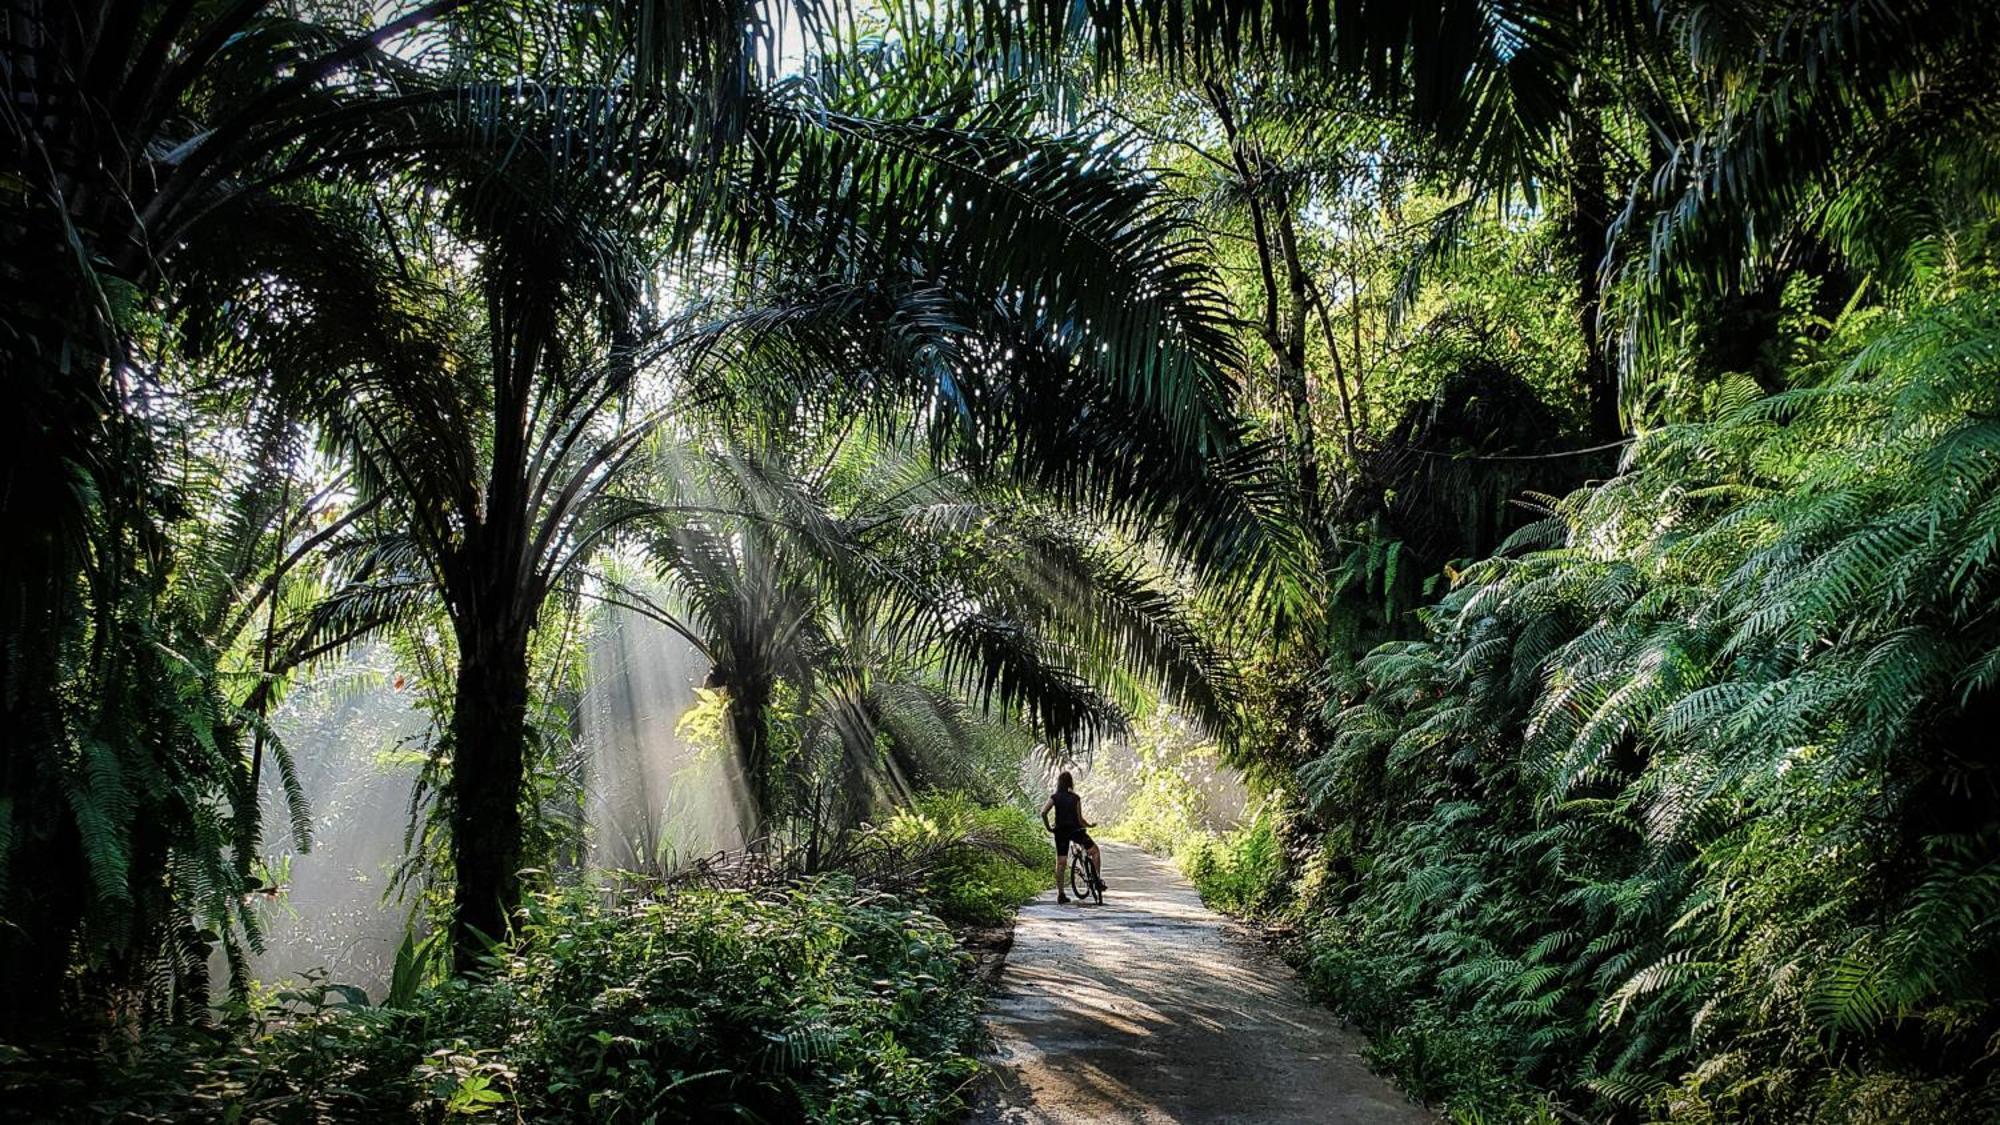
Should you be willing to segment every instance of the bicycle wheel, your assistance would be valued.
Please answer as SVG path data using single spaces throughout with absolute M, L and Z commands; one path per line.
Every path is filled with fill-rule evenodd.
M 1076 900 L 1085 901 L 1091 897 L 1094 887 L 1094 872 L 1087 870 L 1089 863 L 1088 856 L 1079 850 L 1072 855 L 1069 874 L 1071 889 Z

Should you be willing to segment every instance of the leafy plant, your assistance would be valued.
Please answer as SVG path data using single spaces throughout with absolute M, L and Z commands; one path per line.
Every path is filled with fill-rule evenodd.
M 942 1122 L 956 1117 L 976 1065 L 978 992 L 951 932 L 935 916 L 836 879 L 755 893 L 685 889 L 613 906 L 587 886 L 539 895 L 515 949 L 499 954 L 491 977 L 476 984 L 446 978 L 412 989 L 402 976 L 380 1007 L 352 988 L 316 979 L 279 995 L 235 1029 L 166 1028 L 109 1054 L 89 1049 L 9 1053 L 0 1087 L 0 1112 L 26 1120 L 90 1121 L 138 1115 L 193 1121 L 446 1120 L 632 1122 L 726 1114 L 765 1120 Z M 404 946 L 412 964 L 436 939 Z
M 1781 395 L 1722 398 L 1713 420 L 1666 427 L 1644 438 L 1623 476 L 1558 503 L 1552 527 L 1522 541 L 1556 545 L 1478 564 L 1430 614 L 1427 639 L 1377 648 L 1347 687 L 1330 750 L 1300 774 L 1319 812 L 1345 826 L 1347 880 L 1322 905 L 1306 953 L 1321 984 L 1375 1027 L 1384 1059 L 1427 1089 L 1479 1102 L 1482 1078 L 1438 1078 L 1431 1068 L 1425 1012 L 1450 1012 L 1477 1036 L 1502 1028 L 1490 1052 L 1512 1079 L 1679 1119 L 1986 1112 L 1998 1095 L 1980 1057 L 1993 1032 L 1996 857 L 1984 742 L 1971 733 L 1990 712 L 1999 638 L 1986 607 L 1996 539 L 1987 523 L 2000 473 L 1989 428 L 2000 305 L 1971 293 L 1898 316 L 1858 318 Z M 1385 1010 L 1376 993 L 1409 998 Z
M 1255 915 L 1278 905 L 1286 895 L 1291 867 L 1280 835 L 1276 812 L 1265 803 L 1247 822 L 1223 835 L 1199 834 L 1186 841 L 1175 857 L 1206 903 L 1230 913 Z
M 992 926 L 1005 923 L 1017 907 L 1046 889 L 1052 876 L 1047 831 L 1027 811 L 1012 803 L 983 808 L 962 792 L 935 792 L 919 796 L 909 807 L 899 810 L 874 831 L 883 844 L 902 848 L 906 854 L 928 852 L 936 856 L 926 861 L 918 892 L 939 916 L 956 925 Z

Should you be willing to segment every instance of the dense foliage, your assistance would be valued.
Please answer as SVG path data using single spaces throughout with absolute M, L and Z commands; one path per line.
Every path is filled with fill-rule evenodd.
M 2000 1112 L 1994 1071 L 1996 794 L 1982 727 L 1993 700 L 1991 456 L 1995 183 L 1988 161 L 1996 126 L 1969 95 L 1995 28 L 1974 6 L 1768 5 L 1738 9 L 1658 4 L 1638 23 L 1614 6 L 1518 7 L 1504 45 L 1444 19 L 1427 48 L 1495 48 L 1486 82 L 1425 88 L 1419 58 L 1400 71 L 1410 103 L 1311 77 L 1312 23 L 1261 28 L 1295 66 L 1125 91 L 1110 110 L 1171 160 L 1217 242 L 1245 328 L 1244 409 L 1279 456 L 1315 578 L 1304 619 L 1219 613 L 1213 629 L 1251 669 L 1235 760 L 1261 791 L 1257 814 L 1219 836 L 1189 826 L 1182 780 L 1145 765 L 1159 789 L 1132 835 L 1175 852 L 1211 904 L 1263 918 L 1330 999 L 1374 1033 L 1372 1056 L 1412 1093 L 1477 1119 L 1728 1120 L 1982 1120 Z M 1347 11 L 1357 57 L 1401 31 L 1384 9 L 1380 24 Z M 1483 146 L 1478 170 L 1452 164 L 1461 144 Z
M 1317 987 L 1375 1033 L 1374 1057 L 1414 1093 L 1474 1116 L 1652 1120 L 1950 1120 L 2000 1116 L 2000 824 L 1989 730 L 2000 672 L 2000 401 L 2000 126 L 1990 88 L 2000 11 L 1973 0 L 1298 5 L 1236 0 L 890 5 L 681 3 L 9 2 L 0 106 L 0 499 L 0 1023 L 14 1092 L 102 1054 L 73 1093 L 165 1113 L 667 1115 L 737 1108 L 771 1118 L 942 1117 L 958 1102 L 972 1002 L 939 922 L 839 880 L 894 890 L 960 924 L 993 925 L 1040 882 L 1046 843 L 1010 802 L 1026 759 L 1065 759 L 1136 732 L 1127 830 L 1180 856 L 1212 903 L 1278 923 Z M 321 980 L 270 1011 L 247 971 L 281 873 L 266 866 L 266 808 L 280 808 L 302 857 L 316 824 L 275 717 L 289 690 L 366 641 L 392 660 L 424 723 L 403 875 L 426 944 L 379 1007 Z M 593 896 L 580 728 L 590 640 L 641 618 L 672 632 L 706 663 L 702 694 L 677 727 L 740 786 L 749 853 L 715 869 L 754 889 Z M 1254 786 L 1250 816 L 1216 836 L 1196 790 L 1225 761 Z M 213 1029 L 211 964 L 227 967 L 232 1021 Z
M 916 892 L 943 920 L 960 926 L 993 926 L 1007 923 L 1016 908 L 1046 889 L 1049 879 L 1047 834 L 1043 826 L 1017 804 L 982 807 L 961 792 L 935 792 L 922 795 L 887 821 L 870 837 L 886 847 L 930 851 L 942 847 L 942 855 L 924 869 Z
M 1399 1036 L 1424 1012 L 1452 1011 L 1465 1029 L 1433 1027 L 1428 1046 L 1490 1076 L 1549 1085 L 1679 1119 L 1985 1117 L 2000 1107 L 1987 1050 L 1997 1030 L 1991 993 L 2000 885 L 1987 720 L 2000 653 L 1990 618 L 1998 462 L 1991 427 L 1999 307 L 1983 293 L 1848 328 L 1778 396 L 1718 386 L 1711 419 L 1649 432 L 1617 481 L 1572 496 L 1522 540 L 1554 544 L 1478 565 L 1429 616 L 1430 637 L 1377 650 L 1360 666 L 1330 751 L 1302 773 L 1309 795 L 1348 833 L 1330 852 L 1369 869 L 1351 896 L 1321 903 L 1310 945 L 1315 975 L 1346 1003 Z
M 407 946 L 387 996 L 372 998 L 346 986 L 310 980 L 245 1013 L 246 1027 L 162 1029 L 113 1052 L 11 1056 L 1 1105 L 21 1119 L 91 1121 L 125 1117 L 195 1121 L 517 1120 L 631 1122 L 737 1116 L 770 1121 L 951 1120 L 976 1072 L 978 990 L 954 936 L 937 918 L 906 902 L 834 880 L 755 892 L 681 889 L 607 905 L 599 891 L 582 889 L 536 896 L 515 946 L 478 982 L 444 979 L 423 985 L 425 950 Z M 1002 902 L 1010 890 L 968 883 L 962 893 Z
M 2000 655 L 1991 617 L 2000 470 L 1992 424 L 2000 306 L 1982 285 L 1895 310 L 1854 311 L 1793 347 L 1781 393 L 1725 377 L 1635 443 L 1618 477 L 1560 498 L 1421 613 L 1422 637 L 1380 645 L 1328 683 L 1328 742 L 1243 825 L 1220 836 L 1186 829 L 1187 783 L 1169 775 L 1139 835 L 1174 851 L 1209 903 L 1277 926 L 1314 985 L 1372 1033 L 1371 1056 L 1411 1092 L 1480 1118 L 1568 1111 L 1672 1121 L 1986 1119 L 2000 1109 L 1991 1057 L 2000 865 L 1987 723 Z

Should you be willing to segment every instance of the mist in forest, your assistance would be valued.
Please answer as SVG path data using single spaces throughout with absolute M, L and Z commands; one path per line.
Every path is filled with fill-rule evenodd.
M 396 670 L 387 647 L 373 644 L 301 684 L 272 715 L 272 727 L 294 758 L 313 821 L 312 848 L 304 852 L 282 827 L 289 819 L 275 778 L 265 787 L 266 863 L 277 892 L 258 906 L 266 947 L 250 961 L 254 978 L 273 986 L 322 970 L 330 981 L 358 986 L 377 997 L 386 989 L 398 948 L 412 923 L 414 896 L 397 893 L 393 878 L 404 858 L 413 791 L 426 752 L 428 721 L 410 681 Z M 682 720 L 696 704 L 709 664 L 696 647 L 665 625 L 624 608 L 607 607 L 592 624 L 578 731 L 583 762 L 589 869 L 665 873 L 719 850 L 743 847 L 748 797 L 733 755 L 722 745 L 702 746 L 681 733 Z
M 276 892 L 258 907 L 266 948 L 249 960 L 253 977 L 276 985 L 322 969 L 331 981 L 358 985 L 377 996 L 385 985 L 408 923 L 409 905 L 391 893 L 394 873 L 402 858 L 414 787 L 422 766 L 429 717 L 418 705 L 413 683 L 397 672 L 387 645 L 367 645 L 299 685 L 271 715 L 272 729 L 290 753 L 309 806 L 313 828 L 310 850 L 302 851 L 285 826 L 290 818 L 273 770 L 265 773 L 266 864 Z
M 1100 826 L 1118 825 L 1136 812 L 1133 799 L 1148 791 L 1171 793 L 1176 805 L 1187 813 L 1191 827 L 1222 833 L 1241 824 L 1250 806 L 1250 795 L 1240 771 L 1222 762 L 1213 741 L 1195 723 L 1167 712 L 1146 717 L 1126 737 L 1110 740 L 1084 753 L 1053 761 L 1031 756 L 1023 764 L 1023 786 L 1037 800 L 1054 789 L 1057 773 L 1069 770 L 1085 803 L 1085 816 Z
M 698 691 L 710 664 L 695 646 L 662 623 L 621 607 L 608 607 L 592 636 L 582 711 L 582 735 L 587 763 L 586 795 L 590 866 L 596 869 L 664 872 L 719 850 L 741 848 L 747 819 L 747 792 L 733 755 L 722 744 L 699 745 L 684 733 L 682 720 L 699 701 Z

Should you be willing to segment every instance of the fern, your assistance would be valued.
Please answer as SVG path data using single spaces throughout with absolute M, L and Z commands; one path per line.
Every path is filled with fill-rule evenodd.
M 1351 819 L 1367 863 L 1339 913 L 1348 939 L 1465 1007 L 1484 1004 L 1521 1031 L 1516 1066 L 1576 1066 L 1581 1090 L 1626 1106 L 1726 1105 L 1763 1120 L 1867 1097 L 1840 1075 L 1873 1075 L 1888 1106 L 1919 1088 L 1962 1099 L 1994 1095 L 1973 1064 L 1995 1033 L 1999 839 L 1987 782 L 2000 623 L 1990 612 L 2000 523 L 2000 296 L 1975 291 L 1905 314 L 1853 319 L 1826 351 L 1849 350 L 1791 391 L 1760 397 L 1735 384 L 1712 416 L 1645 435 L 1620 477 L 1551 504 L 1561 537 L 1545 528 L 1508 558 L 1475 566 L 1429 611 L 1425 638 L 1381 647 L 1358 661 L 1324 755 L 1298 773 L 1323 814 Z M 1891 1036 L 1921 1043 L 1940 1060 L 1914 1088 L 1894 1083 Z

